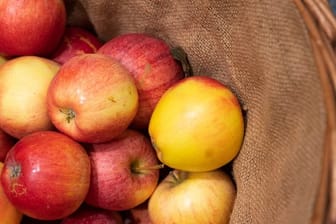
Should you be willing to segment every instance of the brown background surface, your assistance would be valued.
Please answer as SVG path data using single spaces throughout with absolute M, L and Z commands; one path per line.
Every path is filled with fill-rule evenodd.
M 195 74 L 212 76 L 226 84 L 238 95 L 241 103 L 246 112 L 246 133 L 242 149 L 233 164 L 233 174 L 237 187 L 237 198 L 230 223 L 240 224 L 244 223 L 269 224 L 299 224 L 310 223 L 319 184 L 323 146 L 323 137 L 325 133 L 325 112 L 320 83 L 315 66 L 305 26 L 292 0 L 273 1 L 261 0 L 224 0 L 220 1 L 190 0 L 157 0 L 153 1 L 147 0 L 67 0 L 69 24 L 91 27 L 104 42 L 119 34 L 130 32 L 145 32 L 164 39 L 173 46 L 181 46 L 187 53 Z

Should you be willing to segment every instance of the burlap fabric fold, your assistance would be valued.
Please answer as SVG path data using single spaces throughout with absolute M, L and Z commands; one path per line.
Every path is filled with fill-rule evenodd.
M 301 224 L 310 223 L 313 212 L 321 174 L 323 143 L 325 132 L 326 114 L 319 77 L 316 69 L 306 28 L 299 13 L 291 0 L 272 1 L 266 0 L 179 0 L 66 0 L 69 24 L 88 27 L 94 30 L 104 42 L 119 34 L 130 32 L 143 32 L 152 34 L 163 39 L 173 46 L 181 46 L 187 53 L 195 74 L 212 76 L 229 86 L 238 96 L 245 111 L 246 131 L 244 142 L 239 155 L 234 161 L 232 170 L 237 189 L 237 197 L 231 219 L 231 223 L 238 224 L 248 223 L 263 224 Z

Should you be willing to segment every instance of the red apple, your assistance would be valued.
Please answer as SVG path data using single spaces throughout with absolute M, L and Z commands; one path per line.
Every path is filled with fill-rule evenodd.
M 66 19 L 66 12 L 64 2 L 60 0 L 37 1 L 35 0 L 1 0 L 0 3 L 0 53 L 9 56 L 15 56 L 32 55 L 45 56 L 51 53 L 56 48 L 62 37 L 65 29 Z
M 61 224 L 61 221 L 63 220 L 43 220 L 35 219 L 25 215 L 25 217 L 24 215 L 20 224 Z
M 101 47 L 102 43 L 98 38 L 98 37 L 89 31 L 83 28 L 74 26 L 67 26 L 63 38 L 60 44 L 52 55 L 51 58 L 60 64 L 63 64 L 71 58 L 77 55 L 80 55 L 86 53 L 95 53 Z
M 123 224 L 122 216 L 117 212 L 115 211 L 111 211 L 94 207 L 84 205 L 81 207 L 75 212 L 69 216 L 64 219 L 61 223 L 62 224 Z
M 152 224 L 152 222 L 151 222 L 148 210 L 148 201 L 145 202 L 129 210 L 129 214 L 130 218 L 132 224 Z
M 9 135 L 7 133 L 0 129 L 0 162 L 2 162 L 4 161 L 7 154 L 7 153 L 15 143 L 16 141 L 16 139 Z
M 126 130 L 136 114 L 138 106 L 138 93 L 133 79 L 129 72 L 117 61 L 107 56 L 99 54 L 84 54 L 72 58 L 63 65 L 49 86 L 47 101 L 48 111 L 49 117 L 56 128 L 80 142 L 95 143 L 108 141 L 119 135 Z
M 98 49 L 98 53 L 102 53 L 118 60 L 129 70 L 135 79 L 137 88 L 139 93 L 139 107 L 138 112 L 132 124 L 134 128 L 142 129 L 146 129 L 148 125 L 150 117 L 155 106 L 162 94 L 173 84 L 184 77 L 184 74 L 181 66 L 178 62 L 174 60 L 169 47 L 163 40 L 145 34 L 137 33 L 131 33 L 118 36 L 110 40 Z
M 53 61 L 45 58 L 34 56 L 22 56 L 9 60 L 0 67 L 0 126 L 3 131 L 16 138 L 20 138 L 35 131 L 47 130 L 51 130 L 54 128 L 47 113 L 47 108 L 46 104 L 48 87 L 52 79 L 59 69 L 60 65 Z
M 227 174 L 220 170 L 215 170 L 204 172 L 190 172 L 174 170 L 162 181 L 159 184 L 150 198 L 148 204 L 148 211 L 152 224 L 168 224 L 172 223 L 195 224 L 203 224 L 207 223 L 218 224 L 225 224 L 229 223 L 230 218 L 236 195 L 236 191 L 233 180 Z
M 117 211 L 130 209 L 142 203 L 148 199 L 157 185 L 159 174 L 159 164 L 154 150 L 148 138 L 139 132 L 128 129 L 119 137 L 109 142 L 97 144 L 92 144 L 92 148 L 88 150 L 92 165 L 90 189 L 86 198 L 86 202 L 90 205 L 110 210 L 115 210 Z
M 6 224 L 20 224 L 21 221 L 23 216 L 21 212 L 19 212 L 15 206 L 10 202 L 4 192 L 1 183 L 0 186 L 0 219 L 1 223 Z M 2 170 L 4 165 L 1 161 L 0 164 L 0 173 Z
M 90 161 L 88 155 L 82 146 L 64 134 L 52 131 L 35 132 L 20 139 L 11 149 L 7 155 L 1 175 L 1 183 L 5 193 L 12 204 L 23 214 L 36 219 L 47 220 L 52 220 L 64 218 L 77 210 L 84 200 L 89 188 L 90 178 Z

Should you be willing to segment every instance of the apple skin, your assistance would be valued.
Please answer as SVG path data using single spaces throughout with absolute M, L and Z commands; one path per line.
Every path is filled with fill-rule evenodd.
M 172 223 L 195 224 L 225 224 L 229 222 L 236 195 L 236 190 L 233 182 L 227 174 L 219 170 L 216 170 L 204 172 L 190 172 L 174 170 L 162 181 L 159 184 L 150 198 L 148 204 L 148 210 L 151 222 L 154 224 L 168 224 Z
M 91 143 L 96 143 L 109 141 L 119 135 L 126 130 L 136 114 L 138 106 L 138 93 L 133 78 L 127 70 L 118 62 L 110 57 L 99 54 L 84 54 L 72 58 L 63 65 L 51 83 L 49 87 L 47 99 L 48 114 L 52 122 L 57 129 L 80 142 Z
M 24 215 L 20 224 L 60 224 L 62 220 L 40 220 L 32 218 L 28 216 Z
M 99 40 L 97 36 L 85 29 L 81 27 L 73 26 L 67 26 L 62 40 L 54 53 L 52 54 L 51 59 L 55 61 L 60 64 L 63 64 L 71 58 L 77 55 L 80 55 L 86 53 L 96 53 L 98 49 L 104 44 Z
M 123 220 L 121 215 L 117 212 L 116 211 L 112 211 L 85 205 L 85 204 L 82 206 L 76 211 L 69 216 L 63 219 L 61 223 L 62 224 L 123 224 Z
M 181 66 L 173 57 L 167 44 L 161 39 L 141 33 L 129 33 L 114 37 L 98 49 L 98 53 L 107 55 L 121 62 L 131 73 L 135 79 L 136 84 L 139 94 L 139 108 L 137 114 L 132 123 L 132 127 L 142 130 L 147 130 L 150 117 L 156 104 L 163 93 L 173 84 L 185 77 Z
M 5 158 L 7 154 L 7 153 L 16 142 L 16 139 L 9 135 L 7 133 L 0 129 L 0 162 L 4 162 Z
M 0 55 L 0 65 L 4 64 L 7 60 L 5 57 Z
M 14 137 L 19 139 L 26 135 L 36 131 L 46 130 L 50 130 L 54 129 L 47 113 L 46 98 L 47 100 L 47 91 L 51 81 L 60 68 L 59 64 L 51 60 L 36 56 L 22 56 L 9 60 L 0 67 L 0 126 L 3 131 Z
M 148 210 L 148 199 L 147 201 L 129 210 L 130 223 L 133 224 L 152 224 L 152 222 L 151 222 Z
M 198 172 L 214 170 L 227 164 L 237 156 L 240 150 L 244 135 L 244 120 L 241 108 L 238 99 L 235 95 L 229 88 L 213 78 L 205 76 L 196 75 L 183 79 L 174 85 L 164 93 L 154 110 L 149 125 L 149 134 L 153 145 L 156 150 L 159 160 L 166 165 L 172 168 L 181 170 Z
M 109 142 L 97 144 L 92 144 L 92 147 L 88 151 L 92 164 L 90 188 L 85 201 L 89 205 L 115 211 L 127 210 L 137 206 L 149 198 L 157 185 L 159 176 L 159 168 L 161 164 L 159 164 L 154 150 L 148 138 L 140 132 L 134 130 L 128 129 L 119 137 Z
M 64 2 L 61 0 L 38 1 L 34 0 L 18 0 L 14 1 L 10 0 L 2 0 L 0 3 L 0 12 L 1 16 L 0 23 L 0 30 L 5 31 L 0 33 L 0 53 L 1 53 L 7 56 L 21 56 L 28 55 L 47 56 L 56 48 L 64 33 L 66 21 L 66 12 Z
M 16 208 L 8 199 L 6 195 L 3 190 L 1 183 L 0 185 L 0 211 L 1 223 L 8 224 L 20 224 L 21 221 L 23 216 L 21 212 L 19 212 Z M 0 174 L 2 170 L 4 165 L 1 161 L 0 164 Z
M 36 219 L 45 220 L 55 220 L 64 218 L 78 209 L 83 202 L 89 189 L 90 179 L 90 161 L 87 153 L 81 145 L 67 136 L 61 133 L 53 131 L 42 131 L 35 132 L 20 139 L 11 149 L 7 155 L 1 175 L 1 183 L 5 193 L 12 204 L 23 214 Z

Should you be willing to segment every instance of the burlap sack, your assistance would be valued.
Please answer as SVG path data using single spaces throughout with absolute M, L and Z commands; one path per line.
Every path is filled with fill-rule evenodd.
M 237 188 L 237 197 L 231 219 L 231 223 L 238 224 L 246 223 L 265 224 L 305 224 L 311 221 L 320 180 L 326 120 L 323 96 L 306 28 L 298 11 L 292 0 L 271 1 L 267 0 L 179 0 L 66 0 L 69 19 L 69 24 L 91 27 L 104 42 L 121 33 L 134 32 L 145 32 L 164 39 L 173 46 L 181 46 L 187 53 L 195 74 L 212 76 L 226 84 L 237 94 L 246 113 L 246 134 L 240 153 L 233 163 L 233 175 Z

